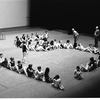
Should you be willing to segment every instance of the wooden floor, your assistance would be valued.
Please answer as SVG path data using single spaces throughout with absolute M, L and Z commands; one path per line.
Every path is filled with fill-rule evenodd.
M 98 84 L 100 79 L 99 77 L 100 75 L 100 69 L 96 69 L 95 71 L 91 72 L 87 72 L 82 74 L 82 75 L 84 78 L 84 79 L 79 81 L 73 78 L 73 74 L 74 70 L 77 65 L 83 64 L 85 65 L 89 60 L 89 58 L 93 56 L 93 58 L 94 56 L 97 60 L 98 56 L 90 53 L 78 51 L 76 50 L 72 50 L 56 49 L 58 50 L 54 50 L 46 52 L 41 52 L 29 51 L 26 60 L 26 66 L 31 63 L 32 65 L 33 63 L 33 68 L 36 69 L 38 65 L 42 66 L 42 70 L 44 71 L 46 67 L 49 67 L 50 69 L 50 76 L 53 77 L 57 74 L 59 74 L 61 77 L 63 86 L 65 87 L 65 91 L 63 91 L 53 88 L 50 84 L 43 82 L 41 82 L 17 73 L 6 69 L 4 68 L 0 68 L 0 98 L 57 98 L 78 97 L 99 97 L 100 95 L 100 93 L 98 93 L 98 89 L 99 89 L 100 89 L 99 84 Z M 20 29 L 16 28 L 18 29 L 6 30 L 2 30 L 2 32 L 6 35 L 6 39 L 4 40 L 0 40 L 0 53 L 1 51 L 4 55 L 5 58 L 6 56 L 9 60 L 10 57 L 14 57 L 16 61 L 22 59 L 22 55 L 21 50 L 20 48 L 16 48 L 14 44 L 14 39 L 16 35 L 19 36 L 21 36 L 24 32 L 25 34 L 29 33 L 34 32 L 32 33 L 39 32 L 44 32 L 44 29 L 24 28 Z M 63 42 L 63 44 L 66 40 L 70 39 L 73 44 L 73 36 L 71 35 L 66 35 L 68 34 L 62 31 L 57 31 L 51 30 L 53 31 L 49 31 L 49 40 L 55 39 L 64 41 Z M 87 46 L 91 43 L 92 44 L 94 44 L 94 41 L 92 37 L 88 37 L 86 36 L 80 35 L 79 39 L 79 43 L 86 47 Z M 99 46 L 100 48 L 100 44 L 99 42 Z M 96 87 L 98 85 L 98 88 Z

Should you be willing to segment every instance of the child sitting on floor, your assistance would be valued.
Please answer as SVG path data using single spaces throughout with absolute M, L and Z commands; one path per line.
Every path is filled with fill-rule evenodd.
M 50 50 L 54 49 L 54 40 L 51 40 L 50 43 L 49 48 L 50 46 Z
M 3 54 L 1 52 L 0 55 L 0 67 L 1 67 L 3 62 L 4 62 Z
M 16 71 L 16 69 L 14 57 L 11 57 L 10 59 L 9 66 L 10 64 L 10 69 L 14 71 Z
M 45 51 L 45 50 L 42 45 L 40 45 L 38 44 L 35 50 L 38 51 Z
M 61 85 L 61 80 L 59 75 L 56 75 L 53 79 L 53 81 L 52 86 L 53 86 L 59 89 L 64 90 L 64 88 L 62 84 Z
M 95 59 L 93 58 L 95 57 L 91 57 L 90 60 L 91 61 L 87 64 L 89 72 L 90 71 L 92 71 L 97 68 L 97 64 Z
M 85 51 L 90 52 L 90 53 L 99 54 L 99 50 L 91 45 L 90 43 L 89 46 L 85 48 L 84 52 Z
M 36 77 L 34 75 L 35 71 L 32 67 L 32 64 L 29 64 L 26 70 L 27 71 L 28 77 Z
M 54 41 L 54 49 L 57 49 L 58 48 L 57 44 L 57 40 L 55 38 Z
M 67 49 L 73 49 L 73 46 L 71 42 L 70 44 L 70 40 L 68 40 L 66 41 L 67 47 Z
M 80 66 L 80 70 L 83 72 L 88 72 L 89 67 L 88 69 L 88 62 L 85 67 L 82 63 Z
M 100 55 L 97 60 L 97 66 L 100 67 Z
M 54 48 L 56 49 L 60 48 L 60 40 L 58 43 L 55 38 L 54 43 Z
M 48 67 L 45 69 L 44 77 L 45 79 L 44 78 L 45 82 L 50 83 L 54 82 L 53 81 L 52 77 L 51 79 L 49 74 L 50 70 Z
M 41 70 L 41 66 L 38 66 L 36 71 L 35 72 L 35 79 L 43 81 L 44 72 Z
M 79 66 L 77 66 L 74 72 L 74 78 L 75 78 L 79 80 L 83 79 L 81 75 L 82 74 L 81 70 Z
M 22 63 L 19 59 L 17 62 L 17 69 L 18 73 L 25 73 L 23 67 Z
M 62 44 L 62 40 L 60 40 L 59 43 L 60 45 L 60 49 L 64 49 L 64 45 Z
M 93 52 L 94 54 L 98 54 L 99 56 L 100 52 L 96 47 L 93 47 Z
M 14 42 L 14 44 L 18 47 L 20 47 L 21 43 L 21 41 L 18 36 L 16 36 Z
M 64 49 L 67 49 L 67 40 L 66 43 L 62 44 L 64 45 Z
M 8 61 L 6 57 L 4 60 L 5 61 L 3 61 L 1 66 L 5 67 L 6 68 L 10 69 L 9 65 L 8 67 Z
M 86 50 L 85 49 L 82 45 L 81 43 L 77 45 L 76 49 L 82 51 Z

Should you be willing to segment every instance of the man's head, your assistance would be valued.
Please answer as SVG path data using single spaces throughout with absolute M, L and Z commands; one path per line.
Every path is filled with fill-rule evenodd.
M 100 27 L 96 26 L 96 30 L 97 29 Z
M 74 28 L 72 28 L 72 31 L 74 31 Z

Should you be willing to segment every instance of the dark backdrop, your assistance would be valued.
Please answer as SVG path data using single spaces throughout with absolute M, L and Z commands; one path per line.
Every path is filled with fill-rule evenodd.
M 100 8 L 99 0 L 30 0 L 30 8 L 29 21 L 29 25 L 31 26 L 38 27 L 42 27 L 50 29 L 56 29 L 71 30 L 72 27 L 76 28 L 77 31 L 80 32 L 91 34 L 93 34 L 96 25 L 100 26 L 99 18 L 100 20 L 100 11 L 99 6 Z

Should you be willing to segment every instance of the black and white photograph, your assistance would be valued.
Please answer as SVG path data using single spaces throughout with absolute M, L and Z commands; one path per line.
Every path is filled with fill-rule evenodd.
M 0 98 L 61 98 L 59 99 L 66 98 L 100 98 L 100 5 L 99 0 L 0 0 Z

